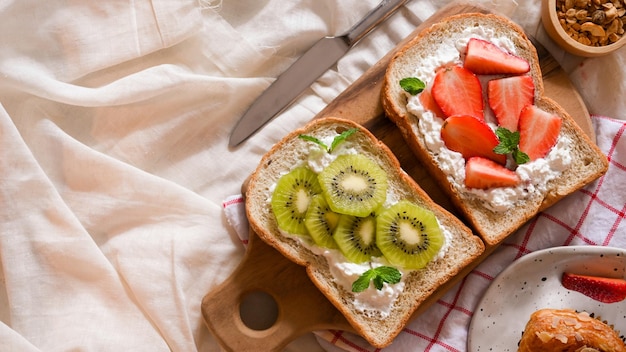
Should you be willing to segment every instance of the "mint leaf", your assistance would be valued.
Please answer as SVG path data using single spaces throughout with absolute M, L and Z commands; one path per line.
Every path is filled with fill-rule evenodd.
M 425 88 L 425 83 L 419 79 L 414 77 L 408 77 L 400 80 L 399 84 L 405 91 L 412 95 L 416 95 L 423 91 Z
M 301 139 L 316 143 L 317 144 L 321 146 L 324 150 L 328 151 L 328 146 L 322 142 L 322 141 L 315 137 L 301 134 L 298 137 Z
M 394 284 L 399 282 L 401 278 L 401 272 L 397 269 L 393 267 L 386 266 L 376 267 L 377 268 L 370 269 L 365 272 L 353 283 L 352 288 L 352 292 L 361 292 L 365 290 L 369 287 L 370 281 L 373 281 L 374 285 L 377 290 L 381 290 L 383 288 L 383 284 L 386 282 L 390 284 Z
M 402 275 L 400 271 L 396 268 L 387 266 L 382 266 L 374 269 L 383 279 L 385 282 L 393 284 L 398 283 L 400 280 Z
M 384 281 L 381 276 L 375 276 L 373 280 L 374 285 L 377 290 L 382 290 L 384 283 Z
M 496 154 L 512 154 L 515 161 L 518 165 L 524 164 L 530 160 L 527 154 L 519 150 L 519 145 L 520 135 L 519 131 L 513 132 L 507 129 L 502 127 L 498 127 L 495 132 L 496 136 L 498 137 L 499 143 L 493 150 Z
M 514 150 L 516 151 L 513 151 L 512 155 L 517 164 L 520 165 L 529 162 L 530 160 L 529 156 L 525 153 L 518 149 Z
M 338 145 L 344 141 L 350 136 L 359 130 L 356 128 L 352 128 L 343 132 L 334 138 L 330 148 L 328 151 L 329 153 L 333 151 Z
M 499 144 L 494 148 L 494 152 L 501 154 L 507 154 L 512 152 L 517 149 L 519 142 L 520 135 L 518 131 L 514 132 L 502 127 L 498 127 L 495 132 L 495 133 L 499 140 Z
M 356 128 L 352 128 L 343 132 L 335 137 L 330 147 L 329 147 L 319 139 L 315 137 L 307 135 L 301 134 L 298 137 L 301 139 L 315 143 L 322 147 L 325 151 L 329 153 L 333 151 L 338 145 L 344 141 L 353 134 L 359 130 Z
M 368 270 L 359 277 L 352 285 L 352 291 L 355 292 L 361 292 L 365 290 L 369 287 L 370 282 L 376 275 L 371 268 L 370 270 Z
M 497 154 L 505 154 L 512 153 L 515 148 L 511 148 L 507 145 L 501 142 L 492 150 Z

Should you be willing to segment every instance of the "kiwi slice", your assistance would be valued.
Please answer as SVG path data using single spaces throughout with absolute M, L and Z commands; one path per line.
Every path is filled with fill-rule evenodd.
M 392 264 L 409 269 L 420 269 L 433 259 L 443 245 L 445 239 L 433 212 L 408 201 L 404 200 L 384 210 L 377 216 L 376 244 L 387 260 Z
M 366 217 L 359 217 L 345 214 L 340 217 L 336 230 L 332 235 L 340 250 L 349 261 L 356 263 L 368 262 L 373 256 L 377 257 L 383 255 L 376 245 L 376 218 L 373 214 Z
M 335 249 L 338 248 L 332 236 L 335 229 L 338 223 L 340 215 L 331 210 L 325 198 L 321 193 L 317 195 L 313 196 L 305 217 L 305 225 L 310 235 L 316 244 L 322 247 Z
M 366 217 L 381 206 L 386 199 L 387 183 L 387 176 L 384 170 L 369 158 L 360 154 L 345 154 L 339 156 L 320 173 L 318 177 L 322 190 L 332 210 L 338 213 L 362 217 Z
M 287 174 L 283 175 L 278 181 L 272 195 L 271 204 L 272 210 L 276 217 L 279 228 L 292 234 L 299 235 L 308 235 L 308 231 L 305 225 L 305 216 L 311 200 L 314 195 L 321 193 L 321 189 L 315 172 L 306 167 L 302 166 L 294 169 Z

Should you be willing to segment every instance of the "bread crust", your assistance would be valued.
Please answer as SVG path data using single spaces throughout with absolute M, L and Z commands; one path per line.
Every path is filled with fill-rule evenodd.
M 308 274 L 312 281 L 329 300 L 347 319 L 354 329 L 372 345 L 379 348 L 387 347 L 407 323 L 415 310 L 439 287 L 451 279 L 483 253 L 485 247 L 479 237 L 474 235 L 468 227 L 442 207 L 433 202 L 417 183 L 402 170 L 398 161 L 390 149 L 366 129 L 350 120 L 329 117 L 314 120 L 304 127 L 289 134 L 263 156 L 258 167 L 249 179 L 246 189 L 246 211 L 251 227 L 259 237 L 295 263 L 305 266 Z M 405 288 L 396 301 L 389 316 L 381 317 L 374 314 L 366 314 L 356 308 L 354 301 L 354 294 L 335 282 L 325 257 L 315 254 L 298 240 L 284 234 L 279 230 L 268 201 L 271 197 L 273 185 L 281 175 L 302 164 L 306 160 L 311 143 L 297 137 L 301 134 L 316 136 L 332 131 L 340 132 L 355 127 L 360 131 L 350 137 L 359 152 L 373 159 L 387 172 L 389 187 L 395 198 L 407 199 L 433 211 L 442 226 L 448 229 L 452 235 L 450 247 L 443 258 L 431 262 L 423 269 L 411 271 L 405 281 Z
M 519 26 L 506 18 L 498 15 L 477 13 L 467 13 L 451 16 L 419 33 L 392 57 L 385 75 L 381 96 L 382 105 L 387 117 L 396 124 L 410 148 L 447 195 L 455 207 L 468 224 L 480 235 L 488 246 L 494 246 L 500 243 L 538 213 L 591 182 L 605 173 L 608 167 L 608 161 L 599 149 L 584 133 L 569 114 L 555 102 L 544 95 L 544 87 L 536 49 Z M 564 171 L 561 177 L 548 183 L 548 192 L 541 194 L 537 193 L 530 196 L 512 211 L 501 213 L 490 210 L 479 200 L 464 195 L 449 181 L 447 176 L 439 167 L 432 152 L 428 150 L 416 127 L 419 116 L 412 115 L 406 108 L 407 100 L 404 92 L 398 83 L 400 79 L 411 76 L 420 59 L 438 50 L 442 38 L 458 36 L 463 29 L 475 25 L 485 26 L 493 29 L 496 33 L 505 35 L 512 40 L 517 49 L 517 54 L 527 60 L 532 68 L 529 73 L 535 84 L 535 104 L 545 110 L 560 116 L 563 122 L 560 133 L 569 137 L 575 146 L 572 165 Z
M 626 346 L 615 330 L 605 323 L 584 313 L 579 313 L 570 309 L 541 309 L 533 313 L 528 321 L 519 344 L 518 351 L 519 352 L 581 351 L 626 352 Z M 582 350 L 586 347 L 591 350 Z

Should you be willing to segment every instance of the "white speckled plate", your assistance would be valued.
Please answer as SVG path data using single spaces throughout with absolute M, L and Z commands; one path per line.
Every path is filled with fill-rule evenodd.
M 468 345 L 468 352 L 495 351 L 504 352 L 517 350 L 517 345 L 531 313 L 542 308 L 568 308 L 595 313 L 614 325 L 616 330 L 626 332 L 626 301 L 609 304 L 601 303 L 576 292 L 565 289 L 561 284 L 561 276 L 564 271 L 602 276 L 619 277 L 626 277 L 626 249 L 595 246 L 567 246 L 546 249 L 531 253 L 517 260 L 499 274 L 490 285 L 476 308 L 469 328 Z

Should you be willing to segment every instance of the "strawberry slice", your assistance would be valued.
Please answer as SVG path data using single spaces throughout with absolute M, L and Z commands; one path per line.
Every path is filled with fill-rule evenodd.
M 430 90 L 426 89 L 420 93 L 419 98 L 420 102 L 425 109 L 432 112 L 436 116 L 440 118 L 445 119 L 446 116 L 438 105 L 433 98 Z
M 477 38 L 471 38 L 468 42 L 466 49 L 466 56 L 464 62 L 464 67 L 476 74 L 522 74 L 530 71 L 530 67 L 529 62 L 520 57 L 516 56 L 501 49 L 493 43 Z
M 520 112 L 526 106 L 534 103 L 534 93 L 535 89 L 532 77 L 527 75 L 521 76 L 512 76 L 504 78 L 491 80 L 488 83 L 488 87 L 487 91 L 488 97 L 488 104 L 493 111 L 498 122 L 498 125 L 507 129 L 513 132 L 517 131 Z
M 477 76 L 468 70 L 457 65 L 440 68 L 437 72 L 433 81 L 431 92 L 433 98 L 446 117 L 457 115 L 470 115 L 480 119 L 484 119 L 483 112 L 484 107 L 482 89 L 480 82 Z
M 502 154 L 497 154 L 492 150 L 500 143 L 496 135 L 486 122 L 469 115 L 455 115 L 447 118 L 444 122 L 441 129 L 441 138 L 448 149 L 461 153 L 466 160 L 475 156 L 480 156 L 494 161 L 501 164 L 505 164 L 506 160 L 506 156 Z
M 528 155 L 531 161 L 546 156 L 550 149 L 555 145 L 559 135 L 562 119 L 556 115 L 545 111 L 534 105 L 528 105 L 521 110 L 518 127 L 520 134 L 519 149 Z
M 626 299 L 626 280 L 618 278 L 610 278 L 595 276 L 583 275 L 566 272 L 563 272 L 561 281 L 564 288 L 571 290 L 576 291 L 595 300 L 605 303 L 614 303 Z
M 472 157 L 466 161 L 465 176 L 465 186 L 469 188 L 475 188 L 484 189 L 496 187 L 505 187 L 517 185 L 520 181 L 519 176 L 513 171 L 491 160 L 480 157 Z

